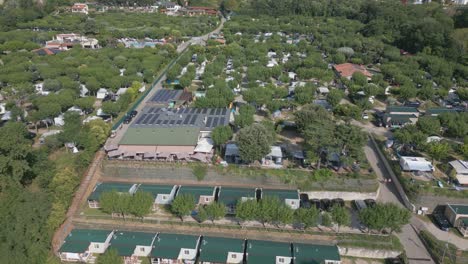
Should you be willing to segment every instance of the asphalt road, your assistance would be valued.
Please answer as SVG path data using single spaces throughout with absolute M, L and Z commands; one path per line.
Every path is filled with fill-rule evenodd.
M 384 180 L 389 178 L 387 171 L 375 150 L 369 141 L 365 149 L 365 153 L 367 158 L 378 178 L 380 187 L 379 195 L 377 199 L 382 202 L 391 202 L 396 204 L 403 208 L 405 208 L 401 201 L 401 199 L 393 183 L 384 183 Z M 416 232 L 410 224 L 403 227 L 401 232 L 397 234 L 397 236 L 404 247 L 409 261 L 412 264 L 428 264 L 435 263 L 432 259 L 429 253 L 423 244 Z M 417 218 L 414 215 L 412 218 Z

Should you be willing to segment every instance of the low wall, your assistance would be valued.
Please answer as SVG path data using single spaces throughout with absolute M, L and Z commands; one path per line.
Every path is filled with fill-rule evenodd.
M 343 247 L 339 246 L 339 252 L 341 256 L 355 257 L 366 258 L 378 259 L 395 258 L 397 257 L 402 253 L 398 251 L 386 250 L 381 250 L 375 249 L 375 250 L 363 248 L 361 248 Z
M 357 200 L 372 199 L 376 200 L 378 196 L 380 189 L 380 188 L 375 192 L 370 192 L 366 193 L 362 192 L 351 192 L 329 191 L 300 191 L 300 193 L 303 193 L 308 195 L 309 199 L 331 199 L 340 198 L 346 201 Z

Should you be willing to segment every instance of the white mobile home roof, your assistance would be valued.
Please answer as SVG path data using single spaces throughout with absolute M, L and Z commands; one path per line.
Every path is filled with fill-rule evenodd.
M 434 169 L 431 163 L 424 158 L 422 157 L 412 157 L 402 156 L 400 159 L 400 164 L 404 171 L 423 171 L 427 172 L 435 170 Z

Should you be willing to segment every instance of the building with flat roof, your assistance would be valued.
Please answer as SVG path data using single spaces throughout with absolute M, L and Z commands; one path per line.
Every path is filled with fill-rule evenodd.
M 383 122 L 384 126 L 389 127 L 397 128 L 402 127 L 408 124 L 415 124 L 418 120 L 420 114 L 416 107 L 398 106 L 390 106 L 386 108 L 386 112 L 383 117 Z
M 196 205 L 204 205 L 212 203 L 215 199 L 216 187 L 193 186 L 181 186 L 177 192 L 177 196 L 186 194 L 190 194 L 194 196 Z
M 290 243 L 274 242 L 270 241 L 252 240 L 248 240 L 247 243 L 246 252 L 247 264 L 292 264 L 293 262 L 292 248 Z
M 137 190 L 139 186 L 138 184 L 116 183 L 110 182 L 107 182 L 103 183 L 97 183 L 91 194 L 88 198 L 88 204 L 90 208 L 99 208 L 99 200 L 102 193 L 105 192 L 115 191 L 119 193 L 123 193 L 134 194 Z
M 198 252 L 200 240 L 200 236 L 195 236 L 175 234 L 167 234 L 159 233 L 159 234 L 153 245 L 153 249 L 150 255 L 152 263 L 194 263 Z
M 454 113 L 458 112 L 454 109 L 446 108 L 429 108 L 431 109 L 427 109 L 425 113 L 426 116 L 431 116 L 435 117 L 441 114 L 446 113 Z
M 118 255 L 124 257 L 124 263 L 139 263 L 139 257 L 149 257 L 153 248 L 153 244 L 154 244 L 157 237 L 157 233 L 132 232 L 128 231 L 115 231 L 110 244 L 110 249 L 114 249 L 117 251 Z
M 140 192 L 147 192 L 153 195 L 154 199 L 153 208 L 153 210 L 156 210 L 159 205 L 167 205 L 171 203 L 175 197 L 176 192 L 179 186 L 175 185 L 155 185 L 143 184 L 141 185 L 140 185 L 137 191 Z
M 224 204 L 227 208 L 227 212 L 230 214 L 234 214 L 236 206 L 239 201 L 251 200 L 256 199 L 256 189 L 250 188 L 240 188 L 224 187 L 220 187 L 220 189 L 218 193 L 218 202 L 220 202 Z
M 153 159 L 176 160 L 196 160 L 206 162 L 210 159 L 213 153 L 213 142 L 209 140 L 212 130 L 218 126 L 225 126 L 229 124 L 231 116 L 231 112 L 226 108 L 173 108 L 171 109 L 149 105 L 145 107 L 139 115 L 135 118 L 119 143 L 118 149 L 108 153 L 108 155 L 117 158 L 134 158 Z M 153 99 L 155 100 L 165 100 L 164 99 Z
M 282 190 L 266 189 L 262 189 L 262 195 L 261 193 L 262 198 L 269 196 L 270 197 L 277 197 L 280 201 L 284 201 L 286 205 L 293 209 L 298 209 L 300 205 L 300 199 L 298 190 Z
M 449 222 L 451 223 L 453 227 L 457 228 L 464 237 L 468 237 L 468 204 L 447 204 L 444 213 Z
M 87 262 L 91 260 L 93 253 L 104 253 L 108 246 L 111 239 L 112 239 L 113 231 L 103 230 L 81 229 L 75 229 L 68 234 L 58 252 L 60 257 L 61 261 L 72 262 Z
M 452 168 L 452 172 L 451 175 L 455 177 L 460 185 L 468 187 L 468 161 L 456 160 L 449 162 L 449 164 Z
M 147 103 L 148 105 L 161 106 L 168 106 L 172 107 L 177 105 L 181 105 L 188 102 L 192 101 L 193 98 L 192 93 L 184 90 L 176 90 L 160 89 L 153 95 Z
M 327 245 L 305 244 L 297 243 L 293 243 L 293 252 L 294 264 L 310 264 L 317 263 L 330 264 L 340 264 L 341 260 L 338 248 L 336 245 L 332 246 Z
M 244 259 L 245 244 L 246 240 L 238 239 L 225 238 L 217 237 L 203 236 L 200 245 L 200 251 L 199 262 L 203 264 L 220 263 L 238 264 L 243 263 Z

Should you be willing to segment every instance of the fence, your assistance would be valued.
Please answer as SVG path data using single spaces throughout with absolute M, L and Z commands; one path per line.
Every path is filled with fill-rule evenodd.
M 176 58 L 170 62 L 168 66 L 161 72 L 159 76 L 151 85 L 149 89 L 144 92 L 142 96 L 138 99 L 126 113 L 124 116 L 123 116 L 113 125 L 112 130 L 116 130 L 122 124 L 126 117 L 127 116 L 140 105 L 140 104 L 146 97 L 155 87 L 157 84 L 171 67 L 175 64 L 186 51 L 189 47 L 190 46 L 185 47 Z
M 444 264 L 459 264 L 468 263 L 468 252 L 466 252 L 459 250 L 453 245 L 437 239 L 426 231 L 418 231 L 418 235 L 425 246 L 428 250 L 432 257 L 437 263 Z

